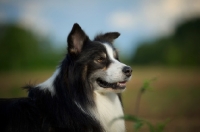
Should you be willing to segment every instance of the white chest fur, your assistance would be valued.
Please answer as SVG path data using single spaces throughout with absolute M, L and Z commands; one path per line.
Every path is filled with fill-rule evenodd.
M 96 103 L 98 114 L 96 115 L 102 125 L 106 131 L 107 132 L 125 132 L 125 125 L 124 120 L 119 120 L 115 121 L 111 126 L 111 121 L 115 118 L 119 117 L 124 115 L 120 101 L 118 95 L 114 93 L 107 93 L 101 94 L 97 92 L 95 92 L 96 96 Z

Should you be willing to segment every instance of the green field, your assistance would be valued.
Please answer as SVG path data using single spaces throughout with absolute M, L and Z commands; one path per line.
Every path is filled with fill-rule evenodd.
M 196 132 L 200 131 L 200 69 L 184 69 L 186 68 L 178 69 L 179 68 L 174 69 L 155 67 L 133 67 L 133 76 L 130 83 L 129 81 L 126 91 L 123 93 L 123 97 L 124 109 L 126 114 L 134 114 L 134 110 L 136 99 L 137 94 L 144 81 L 155 77 L 158 79 L 151 83 L 152 89 L 148 90 L 142 95 L 140 107 L 139 112 L 139 116 L 153 123 L 153 124 L 164 121 L 168 119 L 172 120 L 167 124 L 165 131 L 168 132 Z M 31 71 L 2 72 L 0 74 L 0 98 L 6 98 L 26 96 L 26 91 L 21 89 L 21 87 L 27 84 L 37 84 L 47 79 L 52 74 L 54 70 L 47 70 L 45 71 Z M 132 123 L 127 122 L 127 126 L 128 132 L 132 132 Z M 148 131 L 145 126 L 141 131 Z

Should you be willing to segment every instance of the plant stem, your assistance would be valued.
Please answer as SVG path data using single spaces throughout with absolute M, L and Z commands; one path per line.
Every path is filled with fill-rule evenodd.
M 137 95 L 135 106 L 135 112 L 134 110 L 135 116 L 138 116 L 139 112 L 140 103 L 141 97 L 143 92 L 140 90 Z

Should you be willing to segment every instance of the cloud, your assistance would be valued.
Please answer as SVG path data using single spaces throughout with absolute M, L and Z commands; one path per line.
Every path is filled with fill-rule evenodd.
M 134 19 L 137 19 L 133 17 L 133 13 L 126 11 L 115 11 L 117 12 L 112 12 L 107 18 L 106 20 L 108 25 L 116 29 L 129 30 L 134 28 L 136 24 L 136 20 Z
M 183 19 L 187 18 L 188 17 L 194 17 L 194 12 L 196 12 L 196 14 L 200 14 L 200 2 L 198 2 L 194 0 L 189 1 L 187 0 L 165 0 L 161 1 L 157 0 L 146 0 L 142 2 L 140 9 L 137 13 L 138 20 L 141 20 L 137 23 L 139 23 L 139 27 L 145 29 L 146 34 L 147 34 L 150 36 L 168 35 L 173 33 L 177 24 Z
M 43 13 L 44 13 L 46 8 L 44 8 L 44 4 L 40 3 L 41 2 L 28 1 L 23 3 L 22 3 L 17 7 L 22 11 L 20 11 L 21 13 L 17 21 L 17 24 L 27 29 L 29 29 L 35 31 L 37 33 L 43 34 L 46 35 L 50 32 L 51 32 L 52 26 L 51 21 L 46 18 Z
M 37 33 L 45 34 L 49 35 L 49 33 L 53 34 L 63 32 L 63 25 L 69 26 L 65 24 L 67 24 L 76 19 L 79 14 L 84 13 L 86 6 L 82 6 L 84 2 L 77 4 L 77 1 L 73 1 L 73 0 L 59 2 L 55 1 L 41 1 L 37 0 L 35 1 L 27 1 L 22 3 L 18 5 L 18 7 L 21 11 L 20 15 L 18 19 L 18 23 L 19 25 L 32 30 L 36 32 Z M 90 6 L 95 5 L 94 1 Z M 92 13 L 90 12 L 92 11 L 88 10 L 86 11 Z M 67 34 L 63 35 L 66 36 L 66 35 Z M 70 27 L 71 29 L 71 24 Z
M 183 18 L 193 17 L 200 14 L 200 1 L 198 0 L 162 0 L 163 1 L 157 0 L 141 0 L 141 1 L 132 6 L 132 8 L 128 8 L 123 10 L 116 10 L 108 15 L 107 19 L 107 23 L 110 27 L 126 31 L 136 31 L 141 34 L 145 36 L 145 35 L 150 37 L 155 36 L 164 35 L 168 35 L 173 33 L 178 22 L 179 23 Z

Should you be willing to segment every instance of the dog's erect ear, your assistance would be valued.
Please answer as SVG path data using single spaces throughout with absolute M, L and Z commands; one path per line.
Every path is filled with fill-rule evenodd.
M 89 39 L 87 35 L 85 33 L 77 23 L 76 22 L 73 26 L 72 30 L 71 31 L 68 36 L 67 40 L 68 44 L 68 53 L 75 54 L 76 54 L 80 53 L 85 42 Z
M 118 38 L 120 35 L 120 33 L 116 32 L 108 32 L 108 33 L 97 35 L 94 40 L 96 41 L 100 41 L 105 42 L 113 43 L 114 39 Z

